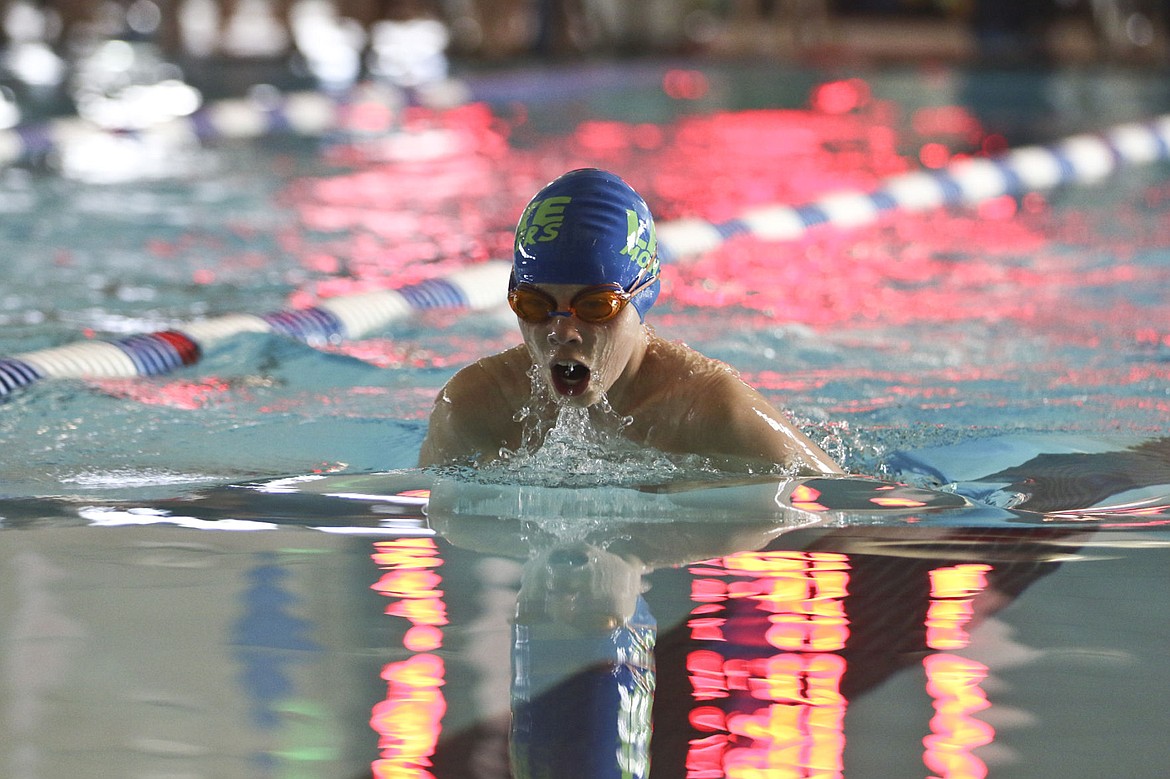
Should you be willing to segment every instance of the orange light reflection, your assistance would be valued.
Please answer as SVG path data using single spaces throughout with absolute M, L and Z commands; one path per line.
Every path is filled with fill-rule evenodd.
M 935 715 L 930 722 L 931 734 L 922 740 L 926 748 L 923 759 L 926 766 L 934 773 L 930 779 L 983 779 L 988 773 L 986 765 L 971 752 L 974 748 L 992 743 L 996 731 L 989 725 L 971 715 L 991 706 L 979 685 L 988 673 L 987 667 L 978 662 L 951 654 L 939 653 L 924 657 L 928 692 L 934 700 Z
M 691 711 L 690 723 L 702 736 L 689 742 L 686 779 L 752 779 L 768 777 L 841 777 L 844 742 L 843 720 L 847 703 L 839 688 L 848 663 L 834 652 L 844 648 L 849 632 L 843 602 L 848 592 L 848 558 L 831 552 L 744 552 L 721 559 L 690 569 L 703 578 L 695 578 L 691 591 L 698 605 L 693 612 L 704 616 L 690 620 L 693 639 L 712 641 L 714 620 L 719 619 L 720 639 L 724 622 L 735 622 L 739 611 L 720 615 L 711 607 L 755 602 L 754 609 L 767 614 L 766 642 L 784 652 L 755 659 L 727 658 L 714 649 L 695 649 L 686 658 L 694 699 L 703 703 Z M 715 576 L 735 577 L 724 586 Z
M 387 681 L 387 695 L 373 707 L 370 722 L 371 728 L 379 734 L 378 746 L 380 755 L 371 765 L 372 775 L 378 779 L 431 779 L 431 759 L 437 744 L 447 704 L 441 690 L 446 675 L 443 660 L 430 652 L 442 646 L 441 625 L 447 624 L 446 608 L 439 587 L 442 578 L 433 570 L 443 563 L 432 538 L 404 538 L 375 543 L 372 559 L 386 573 L 370 588 L 396 601 L 386 607 L 386 614 L 404 618 L 410 625 L 403 637 L 404 647 L 413 653 L 406 660 L 385 664 L 380 676 Z
M 973 597 L 988 586 L 986 574 L 992 567 L 984 564 L 961 564 L 930 571 L 931 598 L 925 622 L 927 646 L 933 649 L 944 650 L 962 649 L 971 642 L 965 627 L 974 615 Z

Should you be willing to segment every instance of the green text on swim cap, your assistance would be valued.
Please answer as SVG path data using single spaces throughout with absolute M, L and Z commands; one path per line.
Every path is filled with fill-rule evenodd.
M 659 262 L 657 256 L 657 246 L 655 226 L 652 220 L 642 221 L 634 210 L 627 208 L 627 236 L 626 245 L 620 253 L 627 255 L 641 268 L 652 276 L 657 276 L 659 272 Z M 648 223 L 649 228 L 646 237 L 642 238 L 643 228 Z
M 546 242 L 554 240 L 558 237 L 560 228 L 563 224 L 565 207 L 572 201 L 569 196 L 555 196 L 530 202 L 521 216 L 516 236 L 517 248 L 528 247 L 537 242 Z

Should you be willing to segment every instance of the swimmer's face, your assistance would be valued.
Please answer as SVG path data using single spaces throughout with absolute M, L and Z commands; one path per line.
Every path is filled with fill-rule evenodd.
M 634 305 L 626 305 L 616 317 L 601 323 L 589 323 L 574 315 L 553 317 L 542 323 L 533 323 L 517 318 L 527 348 L 542 377 L 558 401 L 584 407 L 595 404 L 617 384 L 632 372 L 632 360 L 646 344 L 645 332 Z M 557 300 L 557 311 L 568 311 L 574 295 L 586 287 L 578 285 L 542 284 L 537 286 Z

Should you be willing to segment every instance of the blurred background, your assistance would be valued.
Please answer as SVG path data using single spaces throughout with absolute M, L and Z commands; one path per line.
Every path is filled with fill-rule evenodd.
M 174 80 L 182 71 L 190 82 L 198 82 L 202 72 L 235 62 L 244 78 L 260 65 L 279 66 L 331 89 L 371 76 L 409 84 L 445 77 L 449 59 L 469 68 L 520 60 L 664 56 L 769 58 L 815 64 L 854 60 L 861 64 L 916 60 L 1010 64 L 1111 62 L 1139 66 L 1166 63 L 1170 0 L 639 0 L 193 0 L 45 1 L 7 0 L 0 2 L 2 69 L 6 106 L 0 124 L 14 125 L 20 111 L 62 111 L 68 103 L 81 103 L 81 113 L 95 113 L 95 94 L 108 96 L 113 87 Z

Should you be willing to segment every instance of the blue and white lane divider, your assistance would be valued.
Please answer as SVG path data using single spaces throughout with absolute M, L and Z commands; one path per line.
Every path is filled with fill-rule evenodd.
M 861 226 L 894 211 L 922 211 L 949 205 L 971 205 L 1001 196 L 1097 182 L 1119 169 L 1170 159 L 1170 114 L 1142 123 L 1119 125 L 1099 135 L 1077 135 L 1049 147 L 1025 146 L 996 157 L 963 159 L 938 172 L 914 172 L 892 177 L 874 192 L 834 194 L 801 206 L 778 204 L 752 208 L 739 217 L 719 224 L 691 218 L 661 223 L 657 230 L 661 258 L 668 262 L 712 251 L 734 235 L 749 234 L 768 241 L 795 240 L 811 228 L 823 225 L 846 229 Z M 510 267 L 508 262 L 494 261 L 462 270 L 445 279 L 428 281 L 399 289 L 334 298 L 308 309 L 280 311 L 264 315 L 235 314 L 191 323 L 178 329 L 108 341 L 85 341 L 0 359 L 0 397 L 43 378 L 124 378 L 163 374 L 198 361 L 203 352 L 216 343 L 246 332 L 276 332 L 313 344 L 360 337 L 415 312 L 435 308 L 485 309 L 503 305 Z M 240 115 L 227 123 L 259 135 L 264 125 L 257 118 Z
M 1089 185 L 1101 180 L 1118 170 L 1170 159 L 1170 114 L 1149 121 L 1119 125 L 1102 133 L 1073 136 L 1051 146 L 1025 146 L 994 157 L 961 159 L 938 171 L 918 171 L 890 177 L 876 191 L 833 194 L 803 205 L 772 204 L 751 209 L 733 219 L 717 223 L 690 218 L 658 225 L 659 252 L 665 262 L 712 251 L 736 235 L 751 235 L 766 241 L 788 241 L 800 238 L 811 228 L 826 225 L 846 229 L 867 225 L 892 212 L 920 212 L 944 206 L 972 205 L 1004 195 L 1016 195 L 1071 185 Z
M 243 333 L 277 333 L 317 346 L 361 337 L 420 312 L 435 309 L 459 309 L 480 310 L 501 305 L 510 272 L 510 262 L 492 261 L 458 271 L 445 278 L 429 280 L 397 289 L 334 297 L 306 309 L 282 310 L 263 315 L 233 314 L 192 322 L 175 329 L 127 337 L 113 341 L 89 340 L 0 358 L 0 397 L 45 378 L 78 379 L 127 378 L 162 375 L 198 362 L 204 353 L 219 343 Z

